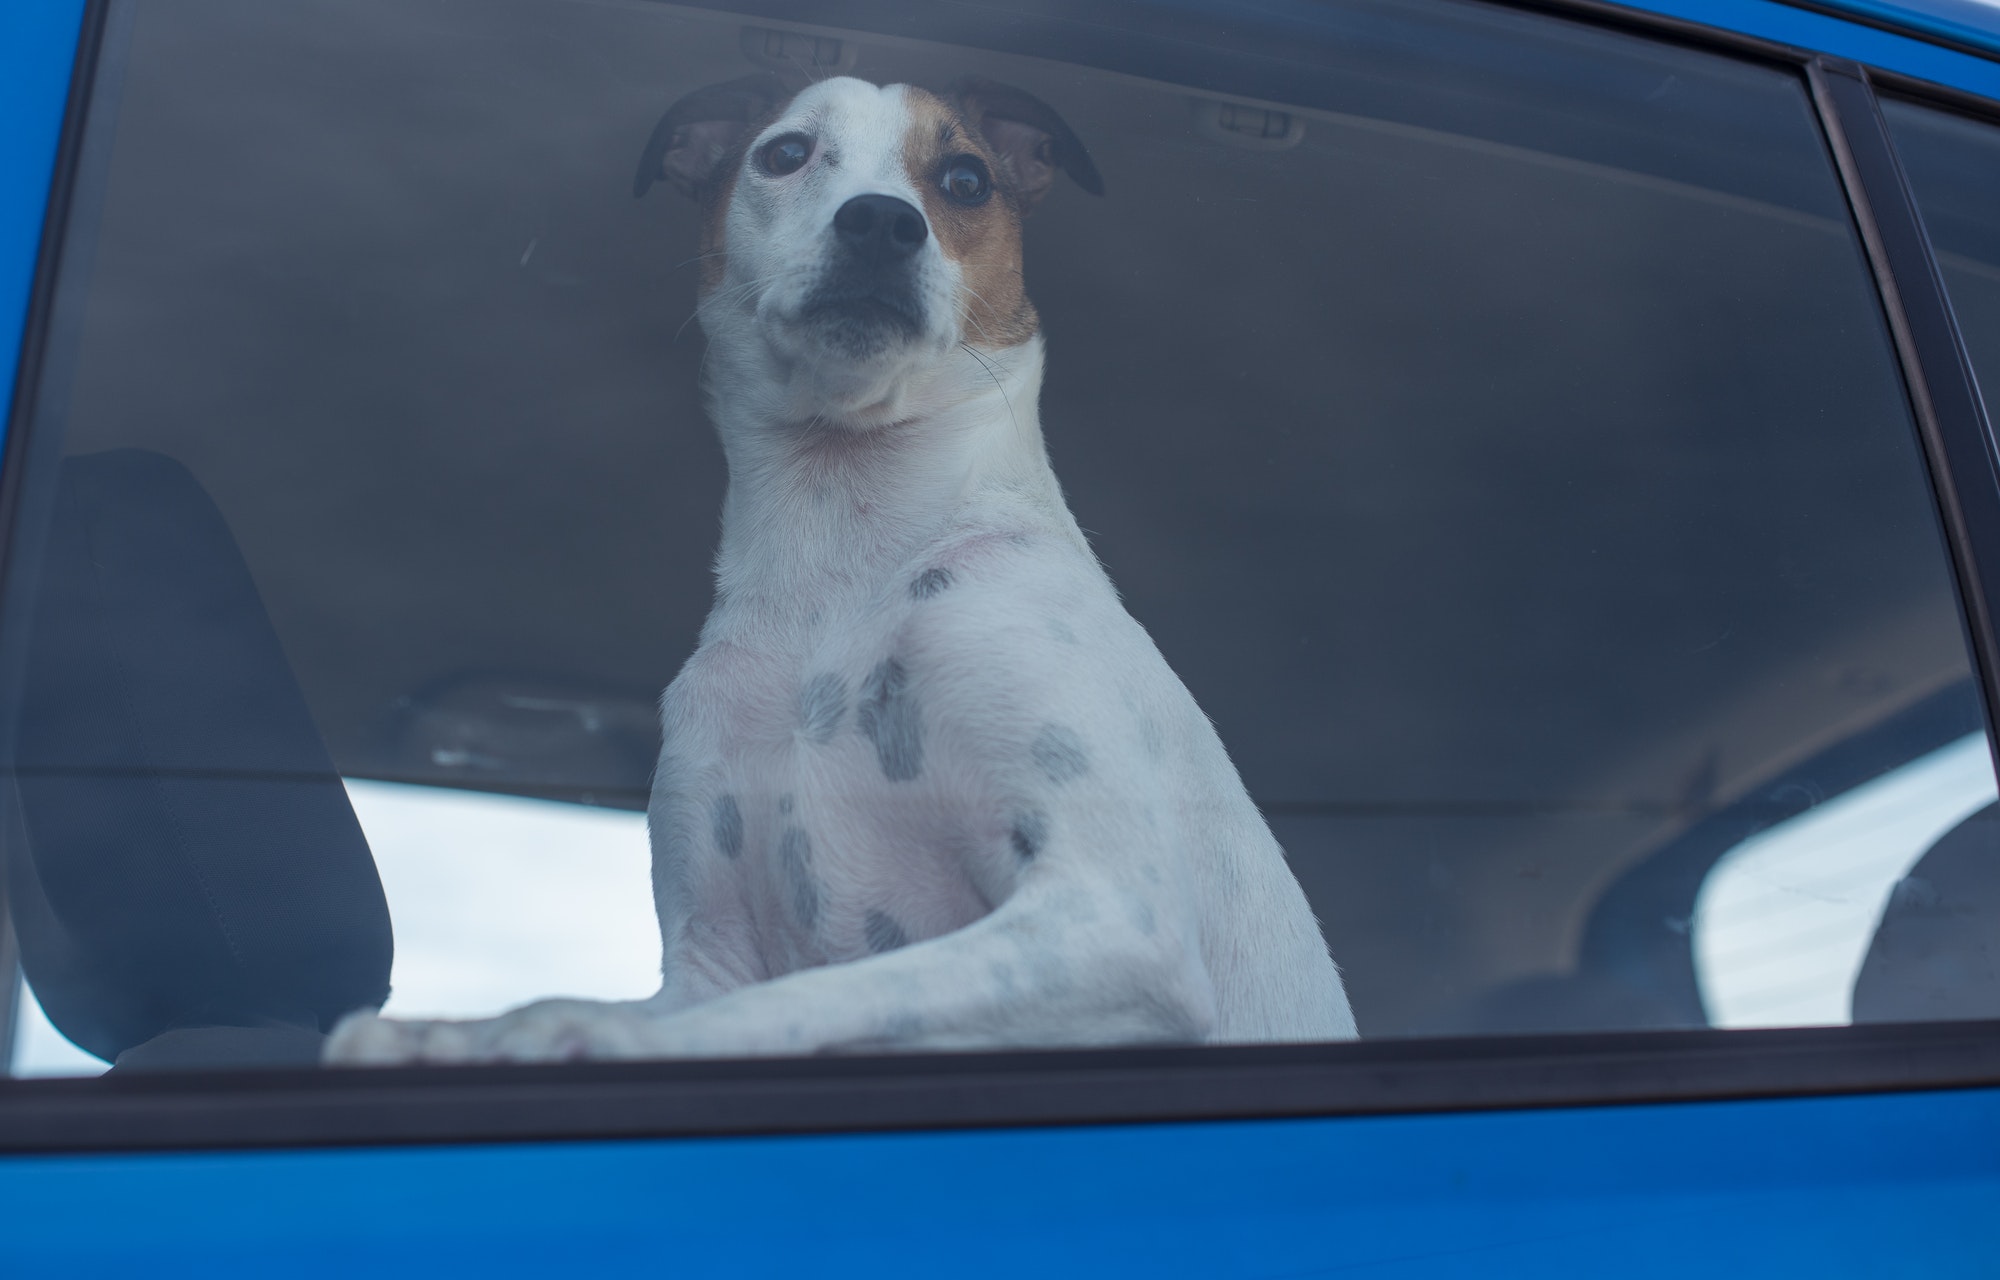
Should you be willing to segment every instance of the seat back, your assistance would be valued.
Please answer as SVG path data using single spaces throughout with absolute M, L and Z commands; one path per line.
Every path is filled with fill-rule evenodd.
M 9 894 L 26 975 L 53 1024 L 76 1044 L 107 1060 L 171 1031 L 223 1027 L 323 1033 L 344 1013 L 384 1002 L 393 946 L 387 907 L 371 854 L 232 534 L 208 495 L 184 466 L 157 453 L 119 450 L 67 459 L 62 466 L 38 585 L 15 748 L 23 843 L 9 860 Z
M 2000 802 L 1973 814 L 1936 841 L 1892 891 L 1855 983 L 1851 1015 L 1856 1023 L 2000 1018 Z

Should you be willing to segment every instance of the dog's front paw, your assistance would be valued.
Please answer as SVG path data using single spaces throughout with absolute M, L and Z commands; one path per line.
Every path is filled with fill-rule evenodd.
M 601 1003 L 557 998 L 528 1005 L 483 1025 L 485 1060 L 521 1062 L 537 1062 L 648 1057 L 658 1054 L 648 1033 L 654 1020 L 641 1005 Z
M 334 1030 L 322 1055 L 326 1064 L 348 1066 L 501 1062 L 540 1062 L 649 1056 L 653 1051 L 645 1034 L 649 1020 L 632 1007 L 575 1000 L 552 1000 L 530 1005 L 493 1019 L 470 1021 L 425 1021 L 386 1019 L 368 1011 L 347 1016 Z
M 478 1023 L 384 1019 L 369 1010 L 348 1015 L 334 1028 L 323 1051 L 322 1061 L 329 1066 L 380 1066 L 429 1062 L 436 1063 L 476 1061 Z

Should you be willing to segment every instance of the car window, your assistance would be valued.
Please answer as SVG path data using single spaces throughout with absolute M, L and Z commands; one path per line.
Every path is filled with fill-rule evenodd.
M 481 1019 L 547 996 L 633 1002 L 680 981 L 696 1009 L 815 974 L 815 1008 L 878 992 L 877 1029 L 830 1042 L 544 1038 L 554 1056 L 1232 1039 L 1236 972 L 1319 948 L 1303 1038 L 1340 1034 L 1339 989 L 1362 1037 L 1845 1022 L 1861 959 L 1899 879 L 1993 787 L 1982 718 L 1935 506 L 1876 294 L 1803 82 L 1792 72 L 1536 14 L 1465 3 L 1257 3 L 1145 10 L 1115 47 L 1059 16 L 910 16 L 890 32 L 841 2 L 795 28 L 713 7 L 528 0 L 417 7 L 381 0 L 114 5 L 36 401 L 13 453 L 23 490 L 0 620 L 12 739 L 9 895 L 29 993 L 18 1070 L 79 1069 L 63 1042 L 128 1066 L 311 1061 L 343 1013 Z M 716 591 L 712 568 L 754 521 L 724 490 L 755 461 L 710 424 L 757 394 L 697 308 L 811 274 L 732 279 L 702 210 L 732 197 L 686 166 L 695 143 L 789 102 L 876 103 L 837 78 L 922 86 L 1021 157 L 983 163 L 1024 216 L 1020 267 L 1047 352 L 1038 416 L 1050 463 L 1092 557 L 995 539 L 994 561 L 910 562 L 869 609 L 830 617 L 801 586 L 782 624 L 733 607 L 742 652 L 795 626 L 845 656 L 703 680 L 729 714 L 667 710 L 688 753 L 763 781 L 714 786 L 661 759 L 661 698 L 733 596 L 787 595 L 751 568 Z M 1851 863 L 1836 947 L 1744 908 L 1743 873 L 1776 858 L 1808 896 Z M 1228 1006 L 1147 1023 L 1169 1000 L 1104 957 L 1105 921 L 1158 938 Z M 989 422 L 1022 429 L 1007 339 L 982 327 L 962 349 Z M 1072 979 L 945 946 L 1012 910 Z M 1813 1000 L 1759 1006 L 1727 994 L 1738 950 L 1811 974 Z M 751 186 L 825 158 L 846 107 L 825 106 L 802 147 L 723 156 Z M 947 1034 L 926 1023 L 928 976 L 977 974 L 993 1001 Z M 962 742 L 1037 700 L 1018 725 L 1021 801 Z M 1030 890 L 1136 849 L 1080 918 Z M 751 687 L 770 690 L 788 765 L 734 745 Z M 1969 345 L 1977 337 L 1978 254 L 1938 231 Z M 896 611 L 948 655 L 923 668 L 870 629 Z M 843 574 L 868 548 L 803 532 L 793 541 Z M 937 671 L 998 671 L 1008 692 L 983 703 Z M 1101 982 L 1105 1003 L 1085 1017 L 1030 1008 Z M 877 247 L 934 233 L 876 205 Z M 848 982 L 896 963 L 899 997 Z M 836 476 L 811 501 L 867 504 Z M 1099 561 L 1118 596 L 1077 594 Z M 1919 816 L 1879 822 L 1881 794 Z

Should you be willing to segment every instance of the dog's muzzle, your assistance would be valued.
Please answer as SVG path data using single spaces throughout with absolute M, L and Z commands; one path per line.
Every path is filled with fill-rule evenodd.
M 858 357 L 875 354 L 893 342 L 917 337 L 924 329 L 923 307 L 916 287 L 918 254 L 930 236 L 922 211 L 895 196 L 874 194 L 852 197 L 834 214 L 832 257 L 803 314 L 829 343 Z

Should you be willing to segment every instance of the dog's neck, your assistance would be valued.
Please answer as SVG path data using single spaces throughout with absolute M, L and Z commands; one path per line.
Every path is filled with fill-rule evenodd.
M 872 599 L 916 554 L 954 532 L 1026 519 L 1083 540 L 1065 506 L 1045 451 L 1037 412 L 1044 353 L 1039 337 L 999 353 L 959 351 L 914 389 L 900 390 L 896 403 L 909 414 L 874 426 L 834 425 L 816 416 L 804 419 L 780 397 L 731 391 L 746 385 L 725 365 L 712 385 L 711 411 L 730 469 L 717 564 L 718 595 L 732 614 L 775 619 L 816 616 L 824 609 Z

